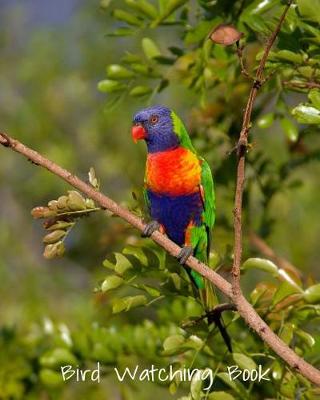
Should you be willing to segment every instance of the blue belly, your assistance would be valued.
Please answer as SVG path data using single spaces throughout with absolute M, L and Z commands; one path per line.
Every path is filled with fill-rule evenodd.
M 181 246 L 185 244 L 185 232 L 187 227 L 191 220 L 193 220 L 195 225 L 201 225 L 201 215 L 203 208 L 201 196 L 199 192 L 190 195 L 182 196 L 167 196 L 155 193 L 149 190 L 147 192 L 150 203 L 150 210 L 151 218 L 157 221 L 164 226 L 167 236 L 176 243 Z

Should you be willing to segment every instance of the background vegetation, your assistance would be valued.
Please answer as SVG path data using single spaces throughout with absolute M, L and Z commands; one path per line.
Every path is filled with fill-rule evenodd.
M 80 220 L 64 240 L 66 252 L 63 258 L 45 260 L 42 255 L 43 226 L 30 216 L 30 210 L 66 193 L 70 188 L 53 176 L 8 151 L 1 150 L 0 187 L 0 282 L 1 304 L 0 327 L 0 399 L 129 399 L 133 398 L 236 399 L 292 398 L 315 399 L 320 395 L 307 381 L 291 371 L 232 313 L 224 317 L 233 340 L 235 355 L 228 354 L 216 332 L 208 333 L 205 324 L 183 327 L 183 323 L 201 314 L 202 310 L 193 298 L 187 280 L 173 261 L 165 258 L 164 253 L 120 220 L 99 212 Z M 243 34 L 244 57 L 247 70 L 251 72 L 260 56 L 263 42 L 279 18 L 283 7 L 280 1 L 155 1 L 139 0 L 113 1 L 103 0 L 99 2 L 65 1 L 52 7 L 51 2 L 9 2 L 1 8 L 0 118 L 1 128 L 86 179 L 90 167 L 94 166 L 102 191 L 138 213 L 142 213 L 141 191 L 146 150 L 142 144 L 135 146 L 130 137 L 131 115 L 146 104 L 163 103 L 174 109 L 184 119 L 197 149 L 209 162 L 215 176 L 217 191 L 217 217 L 210 265 L 226 276 L 232 263 L 232 216 L 235 176 L 235 155 L 231 154 L 241 127 L 241 115 L 252 82 L 241 74 L 235 48 L 215 45 L 207 39 L 209 31 L 220 22 L 234 23 Z M 248 297 L 275 332 L 289 345 L 315 366 L 320 366 L 319 281 L 319 190 L 320 56 L 320 0 L 298 0 L 291 9 L 267 66 L 272 75 L 260 95 L 255 108 L 245 194 L 245 248 L 242 283 Z M 206 393 L 198 382 L 166 385 L 128 382 L 119 385 L 113 369 L 137 364 L 213 369 L 217 375 L 212 393 Z M 98 359 L 102 363 L 103 377 L 101 384 L 62 382 L 59 367 L 67 363 L 92 368 Z M 230 383 L 226 377 L 226 367 L 236 363 L 246 368 L 260 364 L 272 370 L 270 383 Z M 298 268 L 283 270 L 259 258 L 265 257 L 250 244 L 249 235 L 253 230 L 280 255 L 291 261 Z

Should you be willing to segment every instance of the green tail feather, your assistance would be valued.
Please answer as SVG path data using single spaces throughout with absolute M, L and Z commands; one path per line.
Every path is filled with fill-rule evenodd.
M 218 301 L 213 284 L 208 280 L 202 277 L 200 274 L 193 270 L 191 270 L 190 273 L 193 281 L 198 289 L 200 299 L 206 312 L 210 312 L 218 303 Z M 219 330 L 224 341 L 230 353 L 232 353 L 232 349 L 231 340 L 224 325 L 221 315 L 215 315 L 217 316 L 208 317 L 208 323 L 210 326 L 213 322 Z M 208 257 L 207 253 L 199 252 L 195 251 L 195 257 L 208 265 Z

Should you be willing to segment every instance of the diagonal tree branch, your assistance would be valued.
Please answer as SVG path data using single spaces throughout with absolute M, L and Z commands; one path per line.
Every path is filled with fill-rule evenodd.
M 236 309 L 246 322 L 286 363 L 315 384 L 320 386 L 320 371 L 308 363 L 300 357 L 291 349 L 271 330 L 241 293 L 236 296 L 233 295 L 231 284 L 218 274 L 203 263 L 193 257 L 188 258 L 187 265 L 209 280 L 227 296 L 234 302 L 236 297 Z M 13 150 L 21 154 L 38 166 L 45 168 L 91 198 L 102 207 L 110 211 L 141 231 L 143 231 L 145 225 L 142 220 L 103 194 L 97 191 L 93 187 L 79 179 L 79 178 L 25 145 L 3 133 L 0 133 L 0 144 Z M 156 230 L 151 236 L 153 240 L 167 251 L 171 255 L 176 256 L 180 253 L 181 248 L 165 236 Z
M 257 96 L 259 90 L 265 81 L 263 73 L 268 56 L 271 49 L 281 28 L 282 24 L 293 1 L 294 0 L 289 0 L 274 30 L 268 39 L 251 88 L 243 117 L 242 126 L 237 147 L 237 156 L 238 156 L 236 185 L 234 215 L 234 258 L 232 270 L 232 290 L 236 300 L 237 296 L 241 296 L 240 275 L 240 270 L 242 255 L 242 203 L 245 175 L 245 159 L 248 142 L 248 137 L 251 125 L 251 118 L 254 102 Z
M 249 237 L 250 243 L 266 257 L 271 260 L 275 262 L 276 265 L 283 269 L 291 272 L 300 279 L 301 279 L 301 272 L 292 264 L 289 261 L 275 253 L 275 251 L 270 247 L 268 245 L 262 238 L 253 232 L 250 232 Z

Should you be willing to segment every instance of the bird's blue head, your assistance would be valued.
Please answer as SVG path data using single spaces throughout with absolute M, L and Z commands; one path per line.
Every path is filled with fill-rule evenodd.
M 132 136 L 135 142 L 140 139 L 144 139 L 146 142 L 148 150 L 151 153 L 163 151 L 177 147 L 179 144 L 179 137 L 174 133 L 172 117 L 171 116 L 171 110 L 164 106 L 157 105 L 149 108 L 144 109 L 136 113 L 133 118 Z

